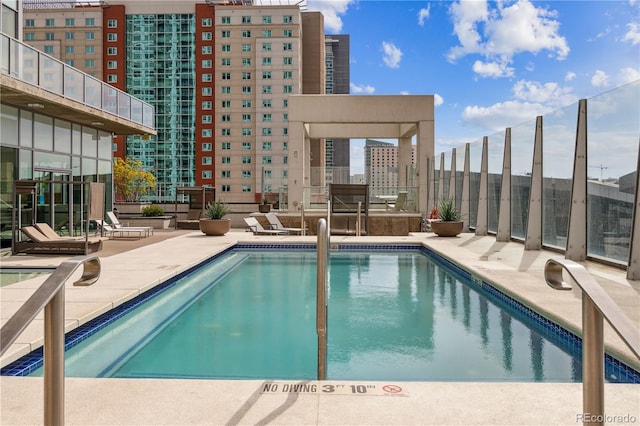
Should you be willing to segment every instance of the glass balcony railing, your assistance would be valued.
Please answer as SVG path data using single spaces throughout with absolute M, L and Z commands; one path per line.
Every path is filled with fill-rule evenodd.
M 4 34 L 0 34 L 1 40 L 0 68 L 2 73 L 24 82 L 64 97 L 104 111 L 122 118 L 154 129 L 154 110 L 153 106 L 66 64 L 46 54 Z

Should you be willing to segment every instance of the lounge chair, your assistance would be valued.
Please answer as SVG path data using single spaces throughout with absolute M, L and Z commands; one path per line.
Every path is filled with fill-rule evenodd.
M 272 229 L 277 230 L 285 231 L 289 233 L 293 233 L 302 234 L 302 228 L 283 227 L 283 225 L 275 213 L 266 213 L 266 218 L 270 225 Z
M 185 219 L 181 220 L 177 220 L 177 229 L 199 229 L 199 220 L 202 216 L 202 209 L 190 209 L 187 214 L 186 221 Z
M 36 223 L 34 226 L 35 228 L 47 237 L 52 240 L 84 240 L 85 238 L 84 236 L 80 237 L 75 237 L 71 236 L 67 237 L 60 236 L 48 223 Z
M 407 192 L 399 192 L 396 200 L 395 204 L 389 204 L 389 208 L 390 207 L 395 211 L 402 211 L 406 209 L 407 196 Z
M 33 226 L 25 226 L 20 229 L 31 241 L 14 241 L 14 249 L 16 253 L 41 254 L 86 254 L 97 251 L 102 250 L 102 240 L 98 239 L 86 239 L 64 238 L 60 237 L 52 239 L 48 237 Z
M 137 234 L 138 239 L 149 236 L 147 227 L 123 227 L 117 228 L 113 227 L 102 220 L 94 220 L 102 230 L 110 239 L 114 239 L 118 237 L 131 237 L 132 234 Z
M 285 235 L 289 233 L 287 231 L 266 229 L 260 224 L 256 218 L 252 217 L 245 217 L 244 220 L 246 224 L 248 229 L 252 231 L 256 235 L 262 234 L 265 235 Z
M 110 211 L 106 213 L 107 217 L 111 224 L 115 229 L 127 229 L 134 233 L 136 229 L 141 229 L 145 231 L 146 235 L 145 236 L 153 235 L 154 228 L 150 226 L 130 227 L 125 226 L 119 222 L 119 220 L 116 216 L 114 212 Z

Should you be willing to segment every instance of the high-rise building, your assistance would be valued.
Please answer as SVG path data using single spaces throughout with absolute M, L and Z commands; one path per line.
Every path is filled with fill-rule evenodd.
M 366 181 L 370 186 L 373 193 L 380 189 L 398 187 L 398 166 L 399 162 L 398 155 L 398 147 L 392 143 L 368 139 L 365 141 L 365 177 Z M 411 152 L 411 164 L 415 166 L 415 144 Z
M 316 12 L 302 12 L 300 5 L 254 6 L 251 0 L 194 1 L 164 2 L 131 1 L 102 3 L 98 6 L 34 8 L 25 10 L 24 17 L 26 42 L 45 50 L 106 82 L 155 106 L 157 135 L 150 138 L 135 135 L 115 138 L 115 156 L 136 158 L 157 177 L 158 185 L 152 200 L 173 201 L 177 186 L 215 186 L 218 196 L 226 201 L 241 202 L 259 202 L 264 192 L 278 192 L 286 186 L 288 157 L 288 98 L 291 94 L 323 93 L 314 86 L 324 87 L 324 37 L 322 15 Z M 303 70 L 302 63 L 309 64 L 307 72 Z
M 350 94 L 350 39 L 349 35 L 326 35 L 325 41 L 326 83 L 325 94 Z M 350 183 L 350 143 L 349 139 L 328 139 L 326 142 L 326 155 L 327 179 L 328 183 Z

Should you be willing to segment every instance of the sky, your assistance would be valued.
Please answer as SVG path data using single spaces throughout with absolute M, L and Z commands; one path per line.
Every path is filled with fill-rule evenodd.
M 640 78 L 640 0 L 560 1 L 505 0 L 497 1 L 473 0 L 455 1 L 307 0 L 307 10 L 323 12 L 326 34 L 350 34 L 350 86 L 352 95 L 418 94 L 434 95 L 436 153 L 477 140 L 586 98 L 599 94 Z M 351 174 L 364 172 L 364 139 L 351 142 Z

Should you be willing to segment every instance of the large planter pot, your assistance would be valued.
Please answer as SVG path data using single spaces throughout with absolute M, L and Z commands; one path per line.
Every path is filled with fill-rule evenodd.
M 271 209 L 271 205 L 269 204 L 260 204 L 259 207 L 259 212 L 262 213 L 269 213 Z
M 431 228 L 433 232 L 442 237 L 454 237 L 461 233 L 463 229 L 464 221 L 454 222 L 449 222 L 435 221 L 431 223 Z
M 201 218 L 199 221 L 199 225 L 200 229 L 205 235 L 212 236 L 222 236 L 226 234 L 231 228 L 231 219 L 209 219 Z

